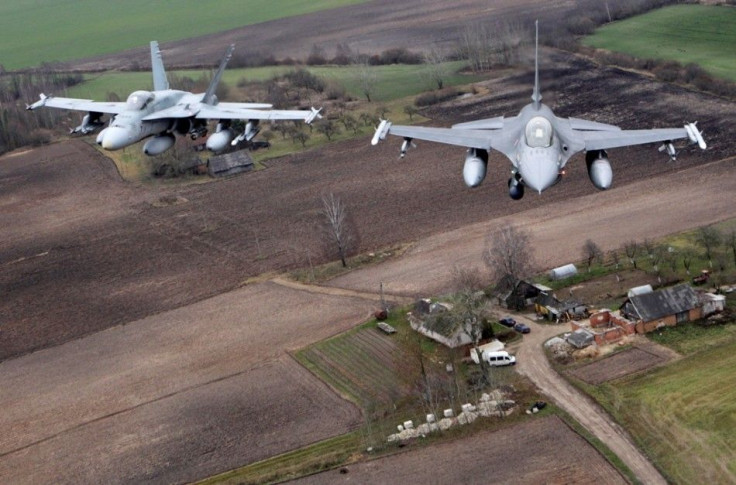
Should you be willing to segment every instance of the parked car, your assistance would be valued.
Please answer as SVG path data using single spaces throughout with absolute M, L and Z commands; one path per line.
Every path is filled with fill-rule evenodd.
M 508 316 L 507 316 L 499 320 L 500 324 L 510 328 L 515 326 L 514 325 L 517 323 L 512 317 Z
M 523 323 L 515 323 L 513 327 L 514 330 L 520 333 L 525 334 L 530 332 L 530 327 Z

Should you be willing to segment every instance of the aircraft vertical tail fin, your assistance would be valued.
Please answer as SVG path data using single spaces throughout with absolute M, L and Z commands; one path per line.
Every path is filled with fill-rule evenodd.
M 202 100 L 202 103 L 210 105 L 214 103 L 215 99 L 215 92 L 227 64 L 231 58 L 234 50 L 234 44 L 231 44 L 227 49 L 213 78 Z
M 166 74 L 159 46 L 157 41 L 151 41 L 150 44 L 153 81 L 153 86 L 155 91 L 165 90 L 169 89 L 169 83 Z
M 532 95 L 532 99 L 534 108 L 538 110 L 540 107 L 542 96 L 540 91 L 539 80 L 538 57 L 538 19 L 535 23 L 535 81 L 534 90 Z

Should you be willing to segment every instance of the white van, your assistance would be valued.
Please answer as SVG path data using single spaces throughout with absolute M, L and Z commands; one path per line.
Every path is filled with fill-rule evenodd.
M 493 352 L 483 352 L 483 357 L 486 362 L 491 366 L 498 366 L 515 365 L 516 361 L 515 356 L 511 355 L 505 351 L 495 351 Z

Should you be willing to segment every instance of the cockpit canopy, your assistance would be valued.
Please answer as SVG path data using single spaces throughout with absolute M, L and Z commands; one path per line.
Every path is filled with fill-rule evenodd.
M 526 142 L 529 147 L 534 148 L 545 148 L 551 146 L 552 144 L 553 129 L 551 123 L 545 117 L 538 116 L 531 119 L 527 124 L 525 132 Z
M 127 109 L 132 110 L 140 111 L 144 109 L 154 98 L 153 93 L 146 91 L 136 91 L 131 93 L 127 99 L 126 104 Z

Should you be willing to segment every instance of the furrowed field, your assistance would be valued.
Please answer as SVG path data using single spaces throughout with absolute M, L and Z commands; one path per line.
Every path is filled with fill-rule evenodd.
M 365 0 L 250 0 L 246 2 L 235 0 L 220 0 L 216 2 L 204 2 L 193 0 L 178 0 L 174 2 L 152 2 L 143 0 L 110 1 L 86 0 L 5 0 L 0 5 L 0 62 L 6 69 L 11 70 L 38 65 L 42 62 L 63 61 L 82 58 L 144 46 L 151 40 L 163 42 L 204 35 L 277 19 L 360 3 Z
M 595 394 L 635 438 L 642 449 L 660 468 L 668 479 L 675 483 L 735 483 L 736 477 L 736 415 L 736 341 L 732 338 L 730 343 L 694 353 L 683 359 L 649 374 L 603 384 Z
M 609 24 L 596 30 L 595 34 L 582 40 L 585 45 L 625 53 L 636 57 L 674 60 L 683 64 L 696 63 L 715 76 L 736 81 L 736 59 L 733 54 L 736 50 L 736 8 L 727 7 L 692 5 L 680 5 L 655 10 L 643 15 Z

